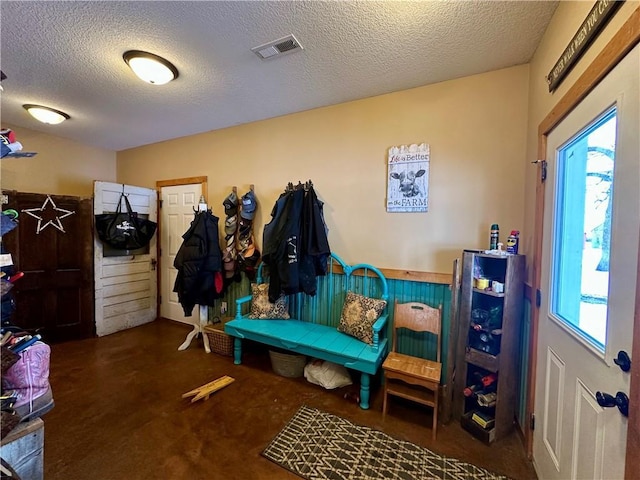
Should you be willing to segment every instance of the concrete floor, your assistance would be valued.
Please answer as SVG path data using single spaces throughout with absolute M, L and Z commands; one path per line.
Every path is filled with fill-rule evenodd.
M 253 479 L 293 479 L 300 478 L 261 457 L 260 453 L 303 403 L 343 417 L 355 423 L 381 430 L 393 436 L 517 479 L 537 478 L 517 433 L 488 447 L 464 431 L 456 421 L 439 427 L 437 441 L 431 441 L 431 413 L 417 405 L 393 399 L 386 421 L 382 422 L 380 382 L 372 382 L 372 408 L 366 411 L 342 397 L 348 392 L 357 391 L 357 385 L 332 391 L 308 383 L 304 378 L 292 379 L 281 377 L 272 372 L 267 351 L 262 345 L 247 345 L 242 366 L 235 366 L 231 358 L 204 352 L 201 339 L 196 339 L 186 351 L 176 350 L 192 327 L 165 320 L 159 321 L 105 337 L 53 345 L 50 376 L 56 407 L 43 417 L 45 424 L 45 476 L 46 480 Z M 192 403 L 180 395 L 224 375 L 234 376 L 235 382 L 214 394 L 208 401 Z

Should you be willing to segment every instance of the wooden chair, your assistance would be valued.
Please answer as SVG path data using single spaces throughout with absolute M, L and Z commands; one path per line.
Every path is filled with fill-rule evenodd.
M 412 302 L 402 304 L 394 303 L 394 320 L 392 346 L 391 351 L 382 365 L 384 377 L 383 418 L 387 415 L 388 395 L 395 395 L 425 405 L 433 407 L 433 416 L 432 439 L 436 439 L 439 391 L 441 372 L 441 344 L 440 339 L 441 329 L 442 307 L 434 308 L 422 303 Z M 437 348 L 437 362 L 417 357 L 396 353 L 398 333 L 399 328 L 403 328 L 417 332 L 430 332 L 436 336 Z

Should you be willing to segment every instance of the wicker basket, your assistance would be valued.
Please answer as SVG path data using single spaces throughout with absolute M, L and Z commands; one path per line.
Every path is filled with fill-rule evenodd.
M 294 378 L 303 376 L 307 358 L 303 355 L 285 353 L 269 350 L 270 357 L 273 371 L 277 374 L 285 377 Z
M 232 319 L 223 319 L 222 323 L 218 323 L 211 325 L 206 325 L 203 329 L 209 340 L 209 344 L 212 351 L 221 355 L 229 356 L 233 356 L 233 337 L 229 336 L 223 331 L 225 322 Z

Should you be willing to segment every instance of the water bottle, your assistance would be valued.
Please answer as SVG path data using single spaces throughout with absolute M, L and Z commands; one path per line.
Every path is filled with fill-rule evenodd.
M 498 248 L 499 232 L 499 225 L 497 224 L 492 224 L 491 226 L 490 241 L 490 250 L 495 250 Z

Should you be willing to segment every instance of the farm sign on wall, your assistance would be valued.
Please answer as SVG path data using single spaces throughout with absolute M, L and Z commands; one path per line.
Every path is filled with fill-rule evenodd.
M 424 143 L 419 145 L 415 144 L 408 146 L 404 145 L 390 148 L 388 153 L 387 200 L 387 212 L 428 212 L 428 188 L 430 155 L 429 146 Z

